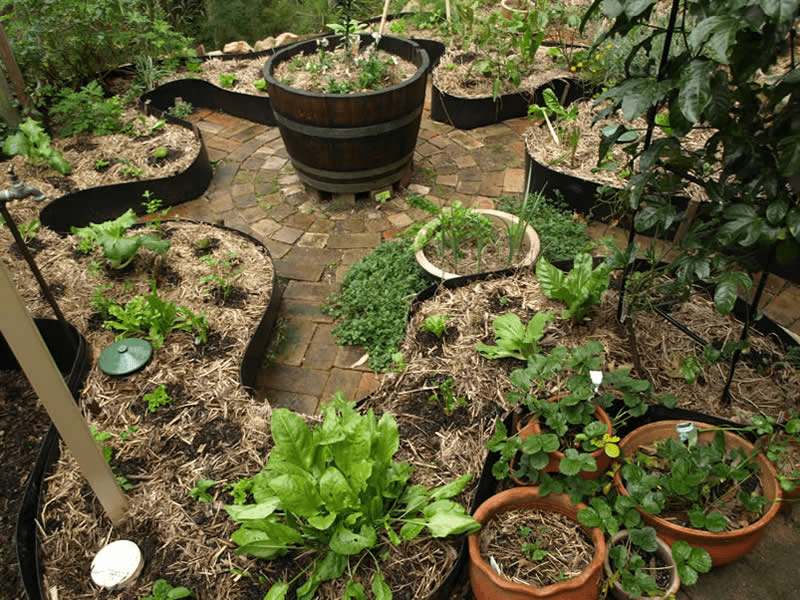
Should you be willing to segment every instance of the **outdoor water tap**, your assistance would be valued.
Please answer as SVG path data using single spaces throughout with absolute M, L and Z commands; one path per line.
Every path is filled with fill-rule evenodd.
M 45 200 L 45 195 L 39 190 L 21 182 L 14 172 L 13 165 L 9 165 L 7 171 L 12 185 L 11 189 L 5 190 L 0 190 L 0 202 L 4 203 L 9 201 L 22 199 L 28 196 L 34 196 L 34 200 L 39 201 Z

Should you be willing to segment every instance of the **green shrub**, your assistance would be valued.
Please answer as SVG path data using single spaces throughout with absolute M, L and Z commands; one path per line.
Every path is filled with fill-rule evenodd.
M 52 82 L 65 86 L 76 88 L 96 78 L 99 74 L 126 63 L 133 63 L 138 56 L 164 57 L 182 53 L 193 44 L 191 40 L 173 30 L 167 22 L 152 10 L 148 10 L 145 0 L 13 0 L 3 0 L 2 5 L 5 13 L 3 24 L 15 55 L 28 84 L 32 86 Z
M 59 100 L 51 107 L 50 114 L 59 125 L 58 133 L 62 136 L 72 136 L 84 133 L 91 135 L 106 135 L 119 132 L 123 127 L 122 115 L 123 109 L 119 97 L 104 98 L 103 90 L 97 81 L 92 81 L 77 91 L 69 89 L 63 89 L 59 94 Z

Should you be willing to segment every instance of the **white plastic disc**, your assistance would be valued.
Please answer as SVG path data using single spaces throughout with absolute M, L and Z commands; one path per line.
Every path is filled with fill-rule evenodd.
M 97 554 L 92 562 L 91 569 L 91 577 L 95 584 L 112 590 L 124 588 L 134 580 L 140 573 L 144 563 L 141 551 L 134 542 L 127 540 L 118 540 L 103 547 Z

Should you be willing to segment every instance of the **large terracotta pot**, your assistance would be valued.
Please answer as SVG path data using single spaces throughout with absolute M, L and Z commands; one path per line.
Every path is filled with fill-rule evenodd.
M 760 454 L 755 459 L 758 466 L 763 495 L 769 502 L 768 509 L 759 520 L 745 527 L 735 530 L 717 533 L 681 526 L 639 509 L 645 523 L 656 529 L 658 536 L 670 546 L 677 540 L 684 540 L 693 546 L 704 548 L 710 555 L 714 566 L 730 563 L 742 557 L 750 551 L 760 539 L 765 527 L 775 516 L 780 508 L 781 490 L 777 482 L 774 468 L 764 455 Z M 682 421 L 666 420 L 648 424 L 636 429 L 626 436 L 619 444 L 622 458 L 633 456 L 640 447 L 671 437 L 678 440 L 676 425 Z M 754 446 L 746 440 L 732 432 L 724 431 L 726 448 L 742 448 L 747 452 L 753 451 Z M 699 430 L 698 443 L 711 442 L 717 430 L 708 424 L 692 421 Z M 629 495 L 618 470 L 614 475 L 615 484 L 620 493 Z
M 604 448 L 599 448 L 590 454 L 595 460 L 598 468 L 594 471 L 580 471 L 579 474 L 584 480 L 591 480 L 599 478 L 609 467 L 613 459 L 605 453 Z M 523 427 L 519 428 L 519 434 L 524 440 L 530 435 L 537 435 L 543 433 L 538 418 L 533 418 Z M 564 456 L 563 452 L 556 451 L 550 454 L 550 459 L 548 463 L 540 472 L 556 473 L 559 472 L 559 465 Z M 595 405 L 596 409 L 593 415 L 595 419 L 607 425 L 607 432 L 610 437 L 613 431 L 611 420 L 605 411 L 599 406 Z M 557 401 L 560 397 L 550 399 L 550 401 Z M 518 481 L 515 481 L 519 484 L 525 484 Z
M 670 579 L 667 587 L 661 596 L 653 597 L 648 597 L 649 600 L 668 600 L 672 595 L 677 594 L 680 587 L 680 578 L 678 572 L 676 563 L 672 555 L 670 547 L 660 538 L 656 538 L 658 547 L 655 553 L 670 569 Z M 613 596 L 619 600 L 631 600 L 632 596 L 622 588 L 619 580 L 614 580 L 610 589 Z M 608 550 L 620 543 L 625 543 L 628 537 L 628 530 L 621 530 L 608 541 Z M 608 554 L 607 553 L 604 562 L 604 569 L 607 580 L 611 578 L 615 572 L 611 566 Z
M 538 235 L 531 225 L 527 225 L 521 255 L 517 254 L 515 262 L 509 266 L 518 267 L 533 265 L 539 257 L 541 248 L 540 241 Z M 425 254 L 423 247 L 414 254 L 419 265 L 427 272 L 440 279 L 450 279 L 470 274 L 468 273 L 456 273 L 448 272 L 433 264 Z M 513 224 L 520 220 L 517 216 L 502 211 L 474 208 L 474 212 L 485 215 L 496 223 L 502 226 Z M 417 239 L 421 238 L 427 231 L 431 223 L 421 228 L 417 234 Z
M 537 587 L 514 582 L 499 576 L 481 556 L 480 549 L 480 531 L 470 535 L 468 541 L 470 563 L 469 570 L 472 590 L 478 600 L 519 600 L 542 599 L 575 600 L 595 600 L 599 594 L 599 584 L 602 573 L 602 565 L 606 551 L 605 539 L 601 530 L 597 528 L 584 528 L 594 544 L 593 558 L 588 567 L 575 578 L 544 587 Z M 586 505 L 572 505 L 567 495 L 550 495 L 540 498 L 537 487 L 520 487 L 503 491 L 491 497 L 479 506 L 473 516 L 482 525 L 506 512 L 521 509 L 534 509 L 554 512 L 565 516 L 576 522 L 578 511 Z

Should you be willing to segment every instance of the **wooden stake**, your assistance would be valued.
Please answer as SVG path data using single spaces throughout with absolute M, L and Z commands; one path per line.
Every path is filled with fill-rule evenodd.
M 378 33 L 383 36 L 384 31 L 384 27 L 387 19 L 390 0 L 385 0 L 382 15 Z
M 0 23 L 0 59 L 2 59 L 6 66 L 11 84 L 14 88 L 18 102 L 24 107 L 31 107 L 31 100 L 25 91 L 24 81 L 6 34 L 4 29 Z
M 57 366 L 41 336 L 22 299 L 17 293 L 5 264 L 0 261 L 0 305 L 3 309 L 0 313 L 0 329 L 37 395 L 42 402 L 66 445 L 77 461 L 79 466 L 114 525 L 118 526 L 126 519 L 128 503 L 100 449 L 93 437 Z

